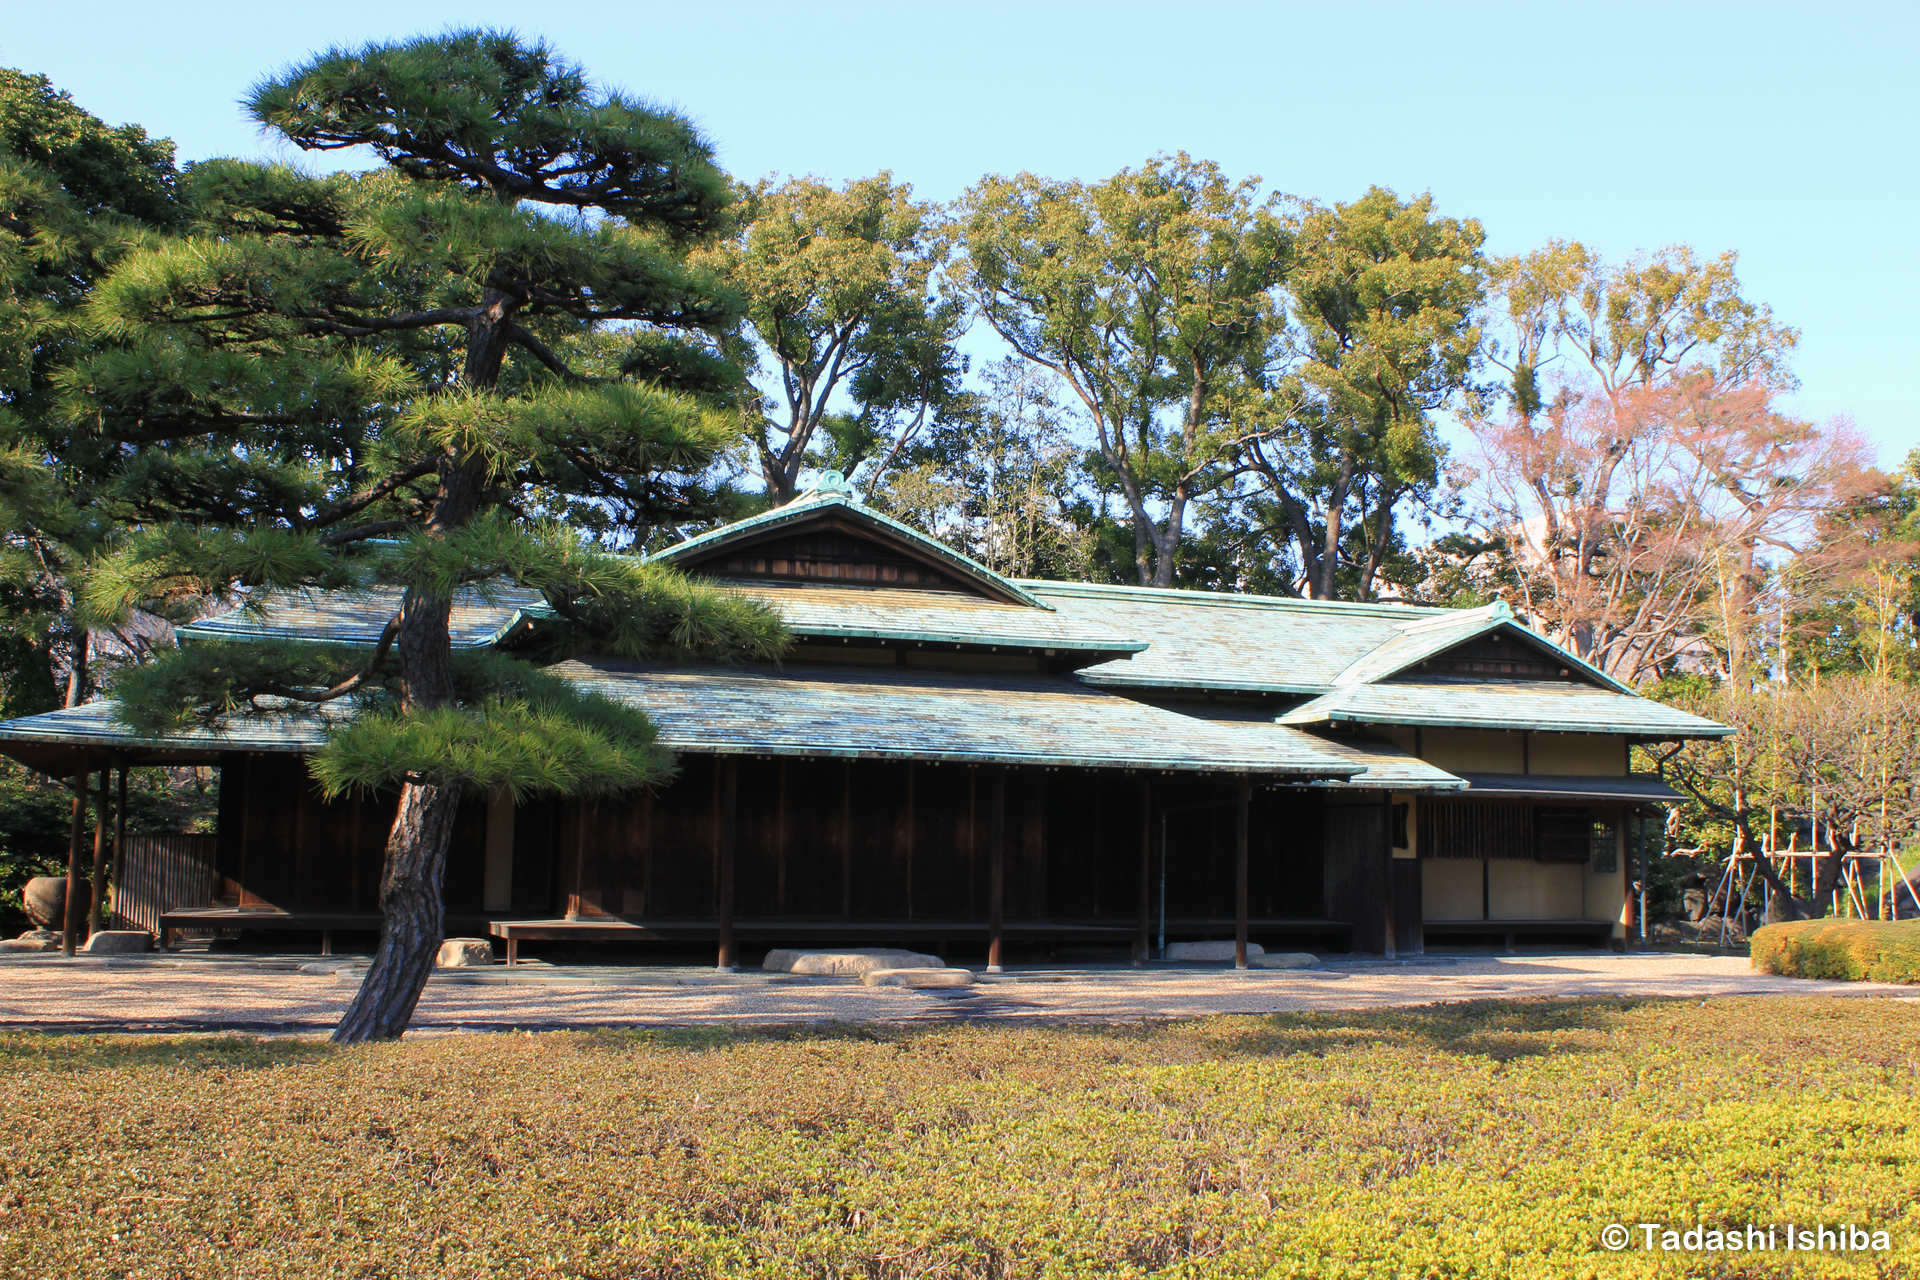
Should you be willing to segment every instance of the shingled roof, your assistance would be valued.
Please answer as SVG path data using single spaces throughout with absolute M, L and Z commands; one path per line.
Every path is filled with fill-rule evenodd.
M 1310 779 L 1346 779 L 1365 767 L 1309 734 L 1272 725 L 1248 726 L 1197 719 L 1054 676 L 859 669 L 830 666 L 716 667 L 596 660 L 564 662 L 550 669 L 581 686 L 644 710 L 660 727 L 662 744 L 683 751 L 1085 767 L 1117 767 L 1198 772 L 1252 773 Z
M 1432 677 L 1345 686 L 1284 712 L 1277 718 L 1281 724 L 1308 725 L 1341 723 L 1615 734 L 1669 740 L 1727 736 L 1732 728 L 1649 699 L 1583 684 L 1556 681 L 1488 680 L 1454 677 Z
M 1303 727 L 1368 724 L 1605 733 L 1655 739 L 1721 736 L 1730 729 L 1642 697 L 1525 627 L 1503 603 L 1462 610 L 1011 579 L 858 502 L 842 485 L 661 551 L 654 559 L 699 570 L 726 552 L 829 528 L 876 539 L 916 564 L 935 567 L 931 586 L 722 576 L 720 585 L 771 605 L 801 640 L 1033 653 L 1057 668 L 1085 664 L 1075 677 L 835 668 L 795 662 L 780 672 L 591 662 L 562 664 L 572 677 L 646 707 L 661 719 L 668 745 L 687 750 L 871 755 L 1283 773 L 1381 787 L 1439 789 L 1459 780 L 1384 745 L 1330 744 Z M 398 588 L 291 593 L 181 628 L 182 640 L 288 638 L 371 646 L 400 604 Z M 501 585 L 465 590 L 455 602 L 451 627 L 456 647 L 494 646 L 552 615 L 537 593 Z M 1551 661 L 1564 680 L 1426 675 L 1421 665 L 1492 634 Z M 181 735 L 182 749 L 311 749 L 320 723 L 269 716 L 236 719 L 220 732 Z M 109 719 L 87 708 L 0 726 L 0 740 L 119 741 Z M 1266 709 L 1246 709 L 1263 723 L 1231 723 L 1143 705 L 1130 696 L 1176 697 L 1220 691 L 1267 695 Z

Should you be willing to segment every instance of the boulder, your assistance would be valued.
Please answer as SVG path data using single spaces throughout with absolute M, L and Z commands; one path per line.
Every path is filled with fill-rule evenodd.
M 446 968 L 491 966 L 495 962 L 491 941 L 478 938 L 451 938 L 443 941 L 436 959 L 437 967 Z
M 42 876 L 30 878 L 22 889 L 22 902 L 27 915 L 39 928 L 57 931 L 62 928 L 66 893 L 66 878 L 62 876 Z M 84 893 L 88 892 L 83 881 L 78 887 Z M 90 898 L 83 902 L 83 907 L 90 907 Z
M 762 967 L 768 972 L 783 972 L 812 976 L 861 976 L 877 970 L 923 970 L 944 968 L 944 962 L 940 957 L 894 948 L 857 948 L 828 951 L 817 950 L 777 949 L 769 952 Z
M 143 930 L 103 930 L 93 934 L 79 950 L 91 954 L 121 954 L 144 953 L 152 948 L 152 936 Z
M 58 951 L 61 947 L 61 935 L 55 931 L 35 929 L 22 933 L 18 938 L 0 941 L 0 954 L 40 953 Z
M 1297 952 L 1265 953 L 1255 956 L 1250 945 L 1249 966 L 1264 969 L 1304 969 L 1317 967 L 1319 963 L 1318 958 L 1310 953 Z
M 1168 944 L 1165 959 L 1179 961 L 1234 961 L 1236 957 L 1236 945 L 1234 941 L 1185 942 Z M 1257 943 L 1248 943 L 1247 950 L 1249 964 L 1253 964 L 1254 958 L 1264 955 L 1264 949 Z
M 862 985 L 877 987 L 936 988 L 951 988 L 972 986 L 975 974 L 965 968 L 936 967 L 871 969 L 861 975 Z

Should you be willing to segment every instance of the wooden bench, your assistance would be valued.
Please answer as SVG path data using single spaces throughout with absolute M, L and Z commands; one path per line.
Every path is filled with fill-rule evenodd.
M 217 906 L 194 908 L 180 908 L 162 913 L 159 920 L 161 947 L 167 948 L 173 929 L 188 929 L 234 931 L 238 930 L 320 932 L 322 956 L 331 956 L 333 932 L 381 932 L 384 921 L 379 911 L 320 911 L 290 912 L 270 907 Z M 446 922 L 449 933 L 478 929 L 486 923 L 484 916 L 461 915 L 448 917 Z
M 732 924 L 735 938 L 781 942 L 862 945 L 911 942 L 986 941 L 992 930 L 985 920 L 833 919 L 739 919 Z M 705 942 L 719 939 L 719 920 L 712 918 L 655 918 L 588 915 L 575 918 L 499 919 L 487 923 L 487 932 L 505 942 L 507 964 L 517 963 L 519 941 L 646 942 Z M 1002 926 L 1003 939 L 1071 943 L 1098 942 L 1132 942 L 1138 938 L 1138 921 L 1089 923 L 1080 921 L 1008 920 Z M 1313 936 L 1339 940 L 1344 945 L 1352 934 L 1351 923 L 1321 919 L 1257 918 L 1249 921 L 1249 932 L 1256 936 Z M 1197 934 L 1233 935 L 1233 919 L 1170 918 L 1165 925 L 1170 937 Z

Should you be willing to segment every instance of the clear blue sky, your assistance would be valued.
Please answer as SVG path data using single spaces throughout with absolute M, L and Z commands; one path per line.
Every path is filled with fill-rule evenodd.
M 1611 257 L 1682 241 L 1709 253 L 1737 249 L 1746 292 L 1801 329 L 1799 413 L 1851 415 L 1891 465 L 1920 444 L 1920 418 L 1908 383 L 1917 337 L 1920 86 L 1920 7 L 1910 3 L 1335 3 L 857 2 L 497 3 L 131 3 L 12 0 L 0 36 L 0 63 L 44 73 L 96 114 L 175 138 L 182 159 L 260 152 L 264 145 L 234 104 L 254 79 L 315 49 L 465 25 L 500 25 L 547 37 L 602 79 L 690 113 L 712 134 L 724 165 L 740 176 L 805 172 L 836 180 L 890 168 L 928 198 L 951 199 L 984 172 L 1021 170 L 1097 179 L 1161 151 L 1184 149 L 1281 190 L 1329 201 L 1351 199 L 1374 182 L 1407 194 L 1431 189 L 1442 212 L 1482 219 L 1494 252 L 1519 252 L 1554 237 L 1583 240 Z

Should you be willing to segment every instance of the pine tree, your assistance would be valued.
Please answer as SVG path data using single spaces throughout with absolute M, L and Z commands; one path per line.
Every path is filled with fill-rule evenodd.
M 150 731 L 252 708 L 325 717 L 331 732 L 311 768 L 327 793 L 399 788 L 380 897 L 386 923 L 377 957 L 334 1039 L 352 1041 L 399 1036 L 429 975 L 442 931 L 441 873 L 457 804 L 473 792 L 602 795 L 663 780 L 672 763 L 641 714 L 576 689 L 519 656 L 455 654 L 448 619 L 456 593 L 509 584 L 538 591 L 555 616 L 545 650 L 726 659 L 773 656 L 785 638 L 774 615 L 583 538 L 569 517 L 590 516 L 600 534 L 634 539 L 660 519 L 694 517 L 714 495 L 701 478 L 737 428 L 739 375 L 719 355 L 715 336 L 738 319 L 737 299 L 688 255 L 727 228 L 729 183 L 687 120 L 596 87 L 548 47 L 498 32 L 469 32 L 326 53 L 253 89 L 253 118 L 309 152 L 368 148 L 385 163 L 371 171 L 319 177 L 287 166 L 227 160 L 196 165 L 182 180 L 192 226 L 119 264 L 88 305 L 95 331 L 116 347 L 70 371 L 68 410 L 132 452 L 126 494 L 141 520 L 89 573 L 86 604 L 102 617 L 208 593 L 254 606 L 279 591 L 384 588 L 398 601 L 372 652 L 333 646 L 193 643 L 123 677 L 114 689 L 127 722 Z
M 93 636 L 74 608 L 70 574 L 114 526 L 113 512 L 102 500 L 118 469 L 119 451 L 67 422 L 57 403 L 57 373 L 87 347 L 88 335 L 78 320 L 89 293 L 108 265 L 151 232 L 172 225 L 177 214 L 172 146 L 133 125 L 107 126 L 40 75 L 0 68 L 0 545 L 0 717 L 34 714 L 61 704 L 55 670 L 66 668 L 65 703 L 83 702 L 91 690 Z

